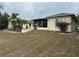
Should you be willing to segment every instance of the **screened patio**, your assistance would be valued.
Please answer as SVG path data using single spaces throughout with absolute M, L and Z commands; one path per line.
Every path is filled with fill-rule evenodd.
M 37 27 L 35 28 L 42 30 L 40 29 L 44 30 L 42 29 L 46 30 L 45 29 L 47 30 L 47 19 L 36 19 L 34 20 L 33 21 L 33 27 Z
M 33 26 L 36 27 L 47 27 L 47 19 L 35 19 L 33 22 Z

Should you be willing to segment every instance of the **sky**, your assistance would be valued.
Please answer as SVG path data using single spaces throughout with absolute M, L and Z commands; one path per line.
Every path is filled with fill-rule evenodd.
M 53 15 L 59 13 L 72 13 L 79 14 L 79 3 L 77 2 L 6 2 L 2 3 L 3 5 L 3 7 L 2 12 L 6 12 L 5 11 L 9 14 L 13 13 L 14 12 L 19 13 L 19 16 L 17 17 L 21 17 L 20 18 L 29 20 L 30 19 L 42 18 Z

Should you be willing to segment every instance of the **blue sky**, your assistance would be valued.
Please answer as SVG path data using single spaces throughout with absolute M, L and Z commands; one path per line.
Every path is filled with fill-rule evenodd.
M 59 13 L 65 13 L 63 12 L 67 13 L 65 12 L 70 13 L 76 13 L 74 14 L 79 13 L 79 3 L 77 2 L 67 2 L 69 3 L 65 2 L 5 2 L 3 3 L 4 9 L 1 11 L 5 11 L 10 14 L 14 12 L 15 12 L 19 13 L 19 17 L 24 19 L 28 19 L 39 18 L 43 18 L 44 17 L 53 15 Z

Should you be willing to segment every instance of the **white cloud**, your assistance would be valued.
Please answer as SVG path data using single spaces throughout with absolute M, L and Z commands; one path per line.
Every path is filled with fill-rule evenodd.
M 51 2 L 20 2 L 12 3 L 14 2 L 10 3 L 12 2 L 8 3 L 9 2 L 5 3 L 4 4 L 4 10 L 11 14 L 13 12 L 18 12 L 20 14 L 19 17 L 24 18 L 37 18 L 41 17 L 39 18 L 48 16 L 58 13 L 65 12 L 78 13 L 79 13 L 79 3 L 76 2 L 75 4 L 75 2 L 71 3 L 73 2 L 69 3 L 71 2 L 67 3 L 63 2 L 64 3 L 58 2 L 60 3 L 54 2 L 55 3 Z

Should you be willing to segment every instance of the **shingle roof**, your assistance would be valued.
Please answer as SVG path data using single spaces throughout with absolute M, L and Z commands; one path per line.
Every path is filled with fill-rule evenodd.
M 54 15 L 46 17 L 47 18 L 54 17 L 58 17 L 67 16 L 71 16 L 75 14 L 69 13 L 60 13 L 55 15 Z
M 40 20 L 50 18 L 60 17 L 69 16 L 76 16 L 72 13 L 61 13 L 57 14 L 50 16 L 44 18 L 32 19 L 35 20 Z
M 42 19 L 46 20 L 48 18 L 39 18 L 37 19 L 32 19 L 35 20 L 44 20 Z

